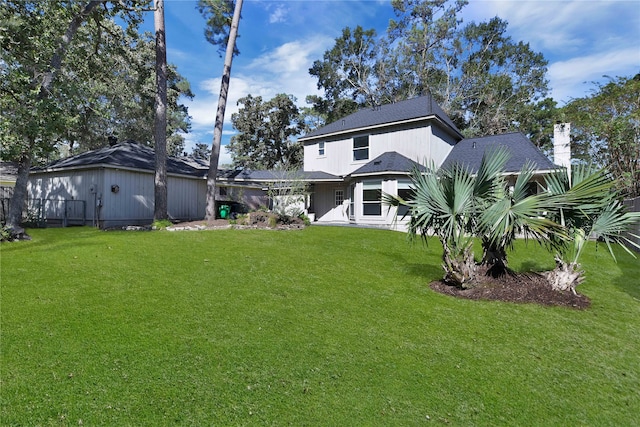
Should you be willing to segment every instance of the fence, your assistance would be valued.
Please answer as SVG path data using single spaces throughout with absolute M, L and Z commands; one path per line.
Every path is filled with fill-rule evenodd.
M 633 199 L 628 199 L 623 202 L 627 207 L 629 211 L 636 212 L 640 212 L 640 196 Z M 634 237 L 630 235 L 630 233 L 640 237 L 640 222 L 636 222 L 629 234 L 628 232 L 626 237 L 635 242 L 636 244 L 640 245 L 640 238 Z M 631 247 L 635 250 L 640 252 L 637 248 Z
M 64 227 L 72 225 L 85 225 L 86 221 L 86 201 L 82 200 L 65 200 L 43 199 L 28 199 L 23 214 L 23 222 L 28 223 L 33 226 L 42 227 L 46 225 L 60 225 Z M 4 191 L 9 187 L 2 187 L 0 202 L 0 224 L 5 225 L 8 213 L 9 201 L 13 191 Z

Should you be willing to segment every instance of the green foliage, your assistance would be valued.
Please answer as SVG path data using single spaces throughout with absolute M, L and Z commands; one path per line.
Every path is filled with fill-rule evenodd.
M 4 225 L 0 226 L 0 242 L 7 241 L 11 240 L 12 236 L 11 230 L 7 227 L 7 226 Z
M 603 240 L 607 246 L 611 255 L 615 258 L 611 243 L 618 243 L 633 246 L 637 246 L 634 242 L 626 238 L 623 233 L 630 229 L 631 225 L 640 221 L 640 212 L 628 212 L 625 206 L 620 201 L 622 191 L 611 178 L 607 170 L 590 165 L 579 164 L 572 167 L 571 176 L 564 169 L 546 177 L 548 191 L 554 203 L 547 212 L 548 217 L 563 225 L 566 229 L 571 239 L 570 244 L 561 251 L 561 259 L 567 263 L 577 264 L 590 236 Z
M 596 84 L 596 88 L 590 96 L 573 100 L 563 108 L 564 120 L 572 122 L 572 148 L 580 159 L 587 163 L 591 162 L 607 168 L 617 180 L 625 196 L 630 197 L 640 196 L 640 167 L 637 162 L 640 157 L 640 73 L 634 77 L 619 77 L 612 79 L 606 84 Z
M 520 131 L 531 136 L 536 145 L 548 147 L 550 130 L 555 116 L 555 103 L 546 97 L 548 85 L 546 78 L 547 62 L 541 53 L 534 52 L 527 42 L 513 40 L 507 33 L 507 22 L 497 17 L 485 22 L 472 22 L 463 26 L 459 13 L 467 1 L 427 0 L 397 0 L 392 3 L 398 19 L 391 20 L 385 37 L 378 37 L 374 30 L 365 30 L 359 26 L 354 29 L 345 28 L 333 47 L 325 52 L 322 60 L 315 61 L 309 73 L 318 79 L 318 88 L 325 90 L 325 98 L 314 97 L 307 100 L 313 107 L 307 112 L 310 117 L 320 116 L 331 122 L 353 111 L 358 107 L 369 107 L 411 98 L 429 92 L 467 137 L 496 134 L 511 131 Z
M 166 219 L 160 219 L 162 220 L 157 220 L 153 221 L 152 225 L 152 229 L 156 230 L 160 230 L 165 229 L 168 227 L 172 226 L 173 224 L 170 220 Z
M 295 99 L 292 95 L 278 94 L 271 100 L 264 102 L 260 96 L 255 97 L 248 95 L 237 102 L 243 106 L 231 118 L 234 128 L 240 132 L 232 137 L 228 148 L 232 156 L 234 165 L 247 168 L 268 170 L 278 167 L 284 167 L 296 169 L 302 169 L 303 155 L 303 148 L 301 144 L 293 141 L 292 137 L 301 134 L 302 126 L 299 118 L 300 114 L 297 107 L 294 103 Z
M 193 158 L 200 160 L 208 160 L 210 155 L 210 148 L 207 144 L 201 143 L 196 143 L 192 150 L 191 154 Z
M 391 206 L 408 206 L 411 219 L 409 226 L 410 236 L 433 233 L 439 238 L 443 247 L 443 266 L 446 282 L 462 287 L 472 286 L 476 268 L 471 249 L 474 237 L 481 238 L 483 246 L 483 263 L 498 273 L 503 273 L 507 267 L 507 249 L 511 248 L 518 237 L 531 238 L 541 245 L 561 254 L 558 258 L 559 268 L 573 270 L 570 280 L 573 285 L 562 285 L 563 278 L 552 279 L 558 283 L 558 289 L 572 289 L 583 280 L 578 263 L 581 253 L 591 235 L 604 241 L 613 257 L 612 242 L 637 246 L 623 234 L 640 220 L 640 213 L 629 213 L 620 201 L 620 194 L 606 171 L 578 165 L 574 168 L 572 178 L 568 177 L 566 170 L 561 170 L 546 176 L 546 191 L 529 195 L 527 189 L 534 175 L 533 165 L 526 165 L 519 174 L 512 190 L 507 188 L 503 169 L 508 157 L 506 149 L 484 154 L 478 173 L 472 174 L 466 169 L 457 165 L 436 172 L 433 166 L 425 172 L 417 170 L 412 173 L 413 200 L 403 200 L 397 196 L 385 194 L 382 201 Z
M 199 0 L 197 8 L 206 20 L 205 31 L 205 37 L 208 42 L 218 47 L 218 51 L 221 57 L 226 50 L 229 39 L 229 35 L 234 9 L 234 0 Z M 240 53 L 234 41 L 233 54 L 234 56 Z
M 0 245 L 2 350 L 2 423 L 6 425 L 140 425 L 438 425 L 637 425 L 638 419 L 640 372 L 637 361 L 637 336 L 640 263 L 616 247 L 617 265 L 603 251 L 585 250 L 584 265 L 588 278 L 582 288 L 594 303 L 585 311 L 520 304 L 459 300 L 430 291 L 428 281 L 439 279 L 439 242 L 431 238 L 427 249 L 407 246 L 404 234 L 389 231 L 338 227 L 311 227 L 300 231 L 227 230 L 163 233 L 103 232 L 86 228 L 29 230 L 33 241 Z M 544 249 L 516 241 L 511 264 L 520 271 L 554 267 Z

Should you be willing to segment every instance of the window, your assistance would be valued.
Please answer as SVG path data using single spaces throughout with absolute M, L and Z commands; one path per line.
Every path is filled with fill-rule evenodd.
M 400 179 L 402 180 L 398 180 L 398 196 L 406 201 L 414 199 L 414 192 L 411 187 L 411 180 L 406 180 Z M 409 209 L 407 206 L 399 206 L 397 212 L 397 213 L 400 218 L 408 213 Z
M 382 214 L 381 195 L 382 184 L 381 181 L 365 181 L 363 184 L 363 215 L 368 216 L 379 216 Z
M 222 198 L 222 196 L 228 196 L 227 187 L 219 187 L 219 194 Z
M 344 200 L 344 191 L 341 189 L 337 189 L 334 191 L 335 201 L 335 207 L 340 206 L 343 204 Z
M 367 134 L 366 136 L 354 137 L 353 142 L 353 161 L 366 160 L 369 158 L 369 137 Z
M 318 149 L 318 155 L 320 156 L 324 156 L 325 154 L 325 142 L 319 142 Z

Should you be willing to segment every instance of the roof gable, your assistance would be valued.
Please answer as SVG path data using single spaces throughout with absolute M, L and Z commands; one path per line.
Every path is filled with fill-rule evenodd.
M 365 108 L 327 125 L 317 129 L 298 139 L 302 141 L 328 135 L 344 133 L 370 128 L 386 126 L 401 122 L 412 121 L 429 118 L 434 118 L 438 119 L 442 122 L 452 131 L 461 136 L 460 132 L 453 122 L 429 94 L 415 98 L 390 104 L 381 105 L 381 106 Z
M 525 164 L 529 161 L 533 163 L 535 169 L 539 171 L 550 171 L 558 167 L 542 153 L 526 136 L 519 132 L 516 133 L 512 133 L 465 139 L 457 143 L 443 163 L 442 168 L 447 168 L 457 163 L 469 168 L 471 172 L 477 172 L 480 166 L 483 155 L 488 150 L 494 149 L 498 147 L 504 147 L 509 151 L 510 156 L 505 166 L 505 172 L 519 172 Z

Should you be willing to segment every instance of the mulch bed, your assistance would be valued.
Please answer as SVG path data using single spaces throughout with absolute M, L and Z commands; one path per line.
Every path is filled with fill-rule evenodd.
M 509 272 L 499 277 L 494 277 L 481 272 L 472 289 L 463 289 L 449 285 L 441 281 L 432 282 L 429 287 L 437 292 L 455 297 L 476 300 L 492 300 L 517 303 L 533 303 L 548 306 L 561 306 L 576 309 L 587 309 L 591 304 L 590 298 L 580 294 L 575 295 L 570 291 L 556 291 L 551 288 L 545 277 L 537 273 L 523 273 Z

